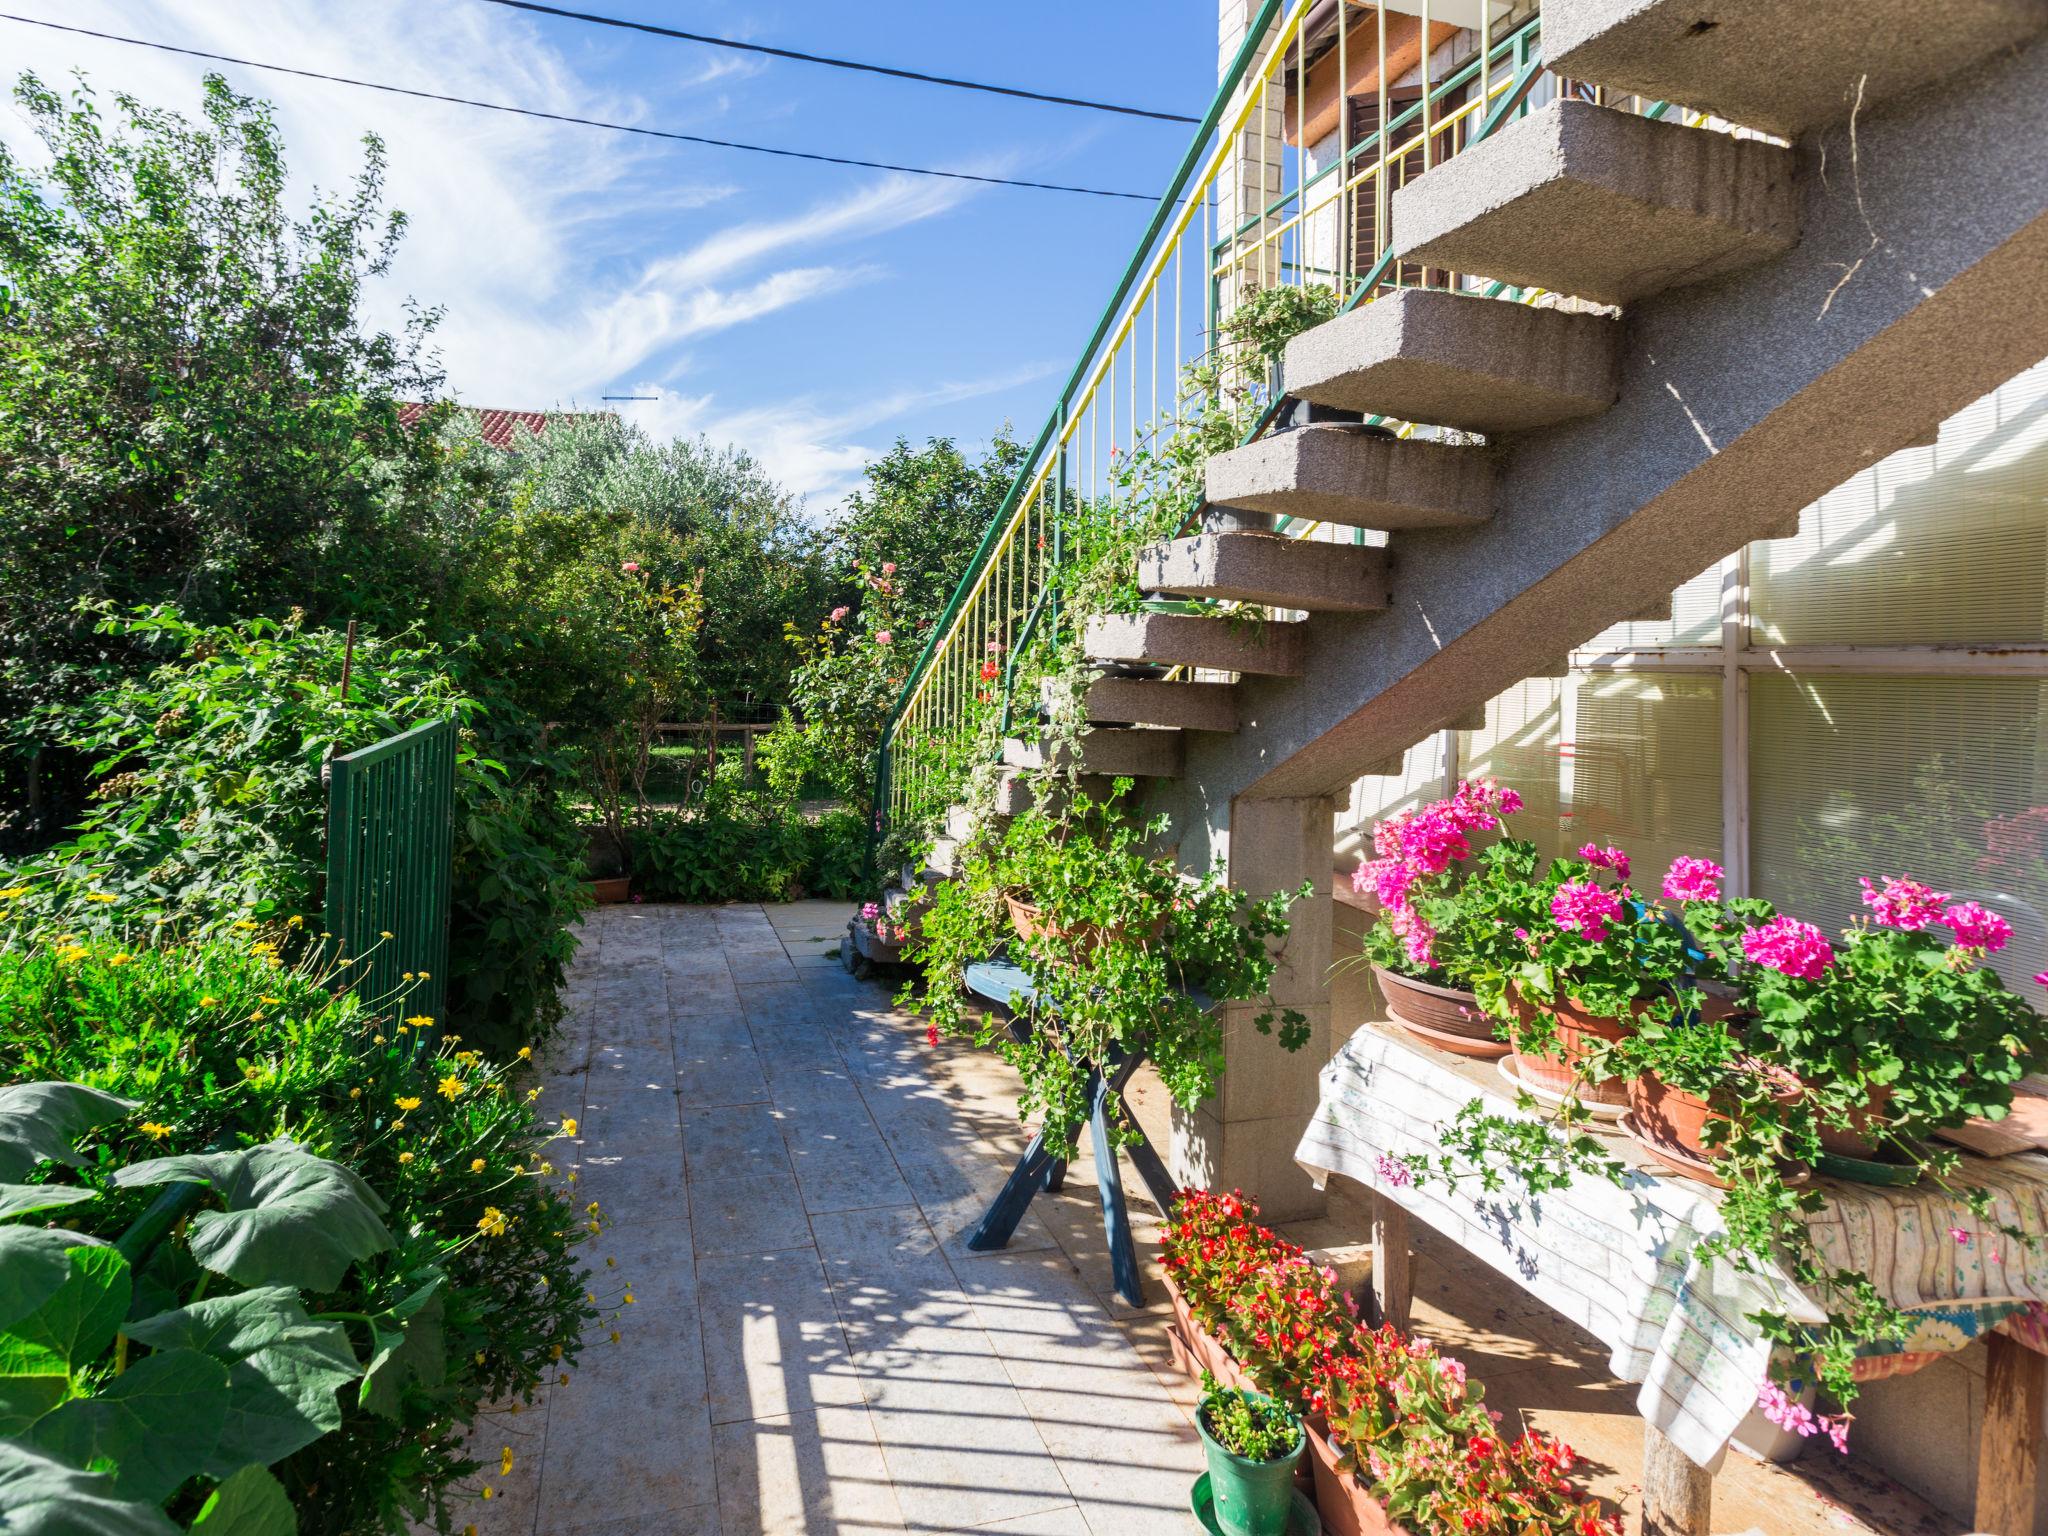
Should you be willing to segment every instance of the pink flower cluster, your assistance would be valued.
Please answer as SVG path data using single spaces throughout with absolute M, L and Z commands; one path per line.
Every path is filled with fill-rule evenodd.
M 1781 914 L 1766 924 L 1746 931 L 1742 939 L 1744 955 L 1748 960 L 1795 979 L 1818 980 L 1834 960 L 1833 950 L 1822 931 L 1815 925 Z
M 1880 889 L 1867 877 L 1859 877 L 1863 904 L 1870 909 L 1879 924 L 1911 932 L 1921 931 L 1941 921 L 1943 908 L 1949 897 L 1907 877 L 1886 876 Z
M 1597 942 L 1608 937 L 1608 924 L 1617 918 L 1621 910 L 1621 897 L 1589 880 L 1566 880 L 1554 894 L 1551 903 L 1551 914 L 1560 927 Z
M 1401 1188 L 1410 1185 L 1413 1179 L 1412 1171 L 1405 1162 L 1382 1152 L 1376 1159 L 1376 1173 L 1381 1183 L 1389 1188 Z
M 2009 942 L 2013 934 L 2011 924 L 1997 914 L 1973 901 L 1947 907 L 1941 914 L 1941 922 L 1953 931 L 1957 944 L 1963 947 L 1983 949 L 1987 953 L 1995 953 Z
M 1834 1416 L 1816 1415 L 1802 1403 L 1791 1398 L 1778 1383 L 1767 1378 L 1758 1389 L 1757 1404 L 1769 1421 L 1781 1428 L 1806 1438 L 1823 1432 L 1839 1453 L 1846 1454 L 1851 1420 L 1847 1415 Z
M 1351 878 L 1355 892 L 1372 891 L 1386 911 L 1390 927 L 1403 941 L 1411 963 L 1426 970 L 1431 964 L 1435 929 L 1407 903 L 1414 881 L 1442 874 L 1453 863 L 1471 855 L 1468 833 L 1499 826 L 1503 818 L 1523 808 L 1520 794 L 1488 780 L 1461 782 L 1452 797 L 1382 821 L 1373 829 L 1376 858 L 1361 863 Z
M 1718 902 L 1722 894 L 1720 883 L 1725 873 L 1722 867 L 1713 861 L 1703 858 L 1681 856 L 1674 859 L 1664 879 L 1662 893 L 1666 899 L 1682 902 Z
M 1624 882 L 1629 878 L 1631 866 L 1628 854 L 1618 846 L 1601 847 L 1589 842 L 1578 849 L 1579 857 L 1595 867 L 1608 869 Z

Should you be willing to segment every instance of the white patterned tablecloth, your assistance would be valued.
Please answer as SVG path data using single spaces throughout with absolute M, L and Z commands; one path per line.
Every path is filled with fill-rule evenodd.
M 1294 1155 L 1320 1186 L 1331 1173 L 1347 1176 L 1406 1209 L 1610 1346 L 1614 1376 L 1640 1385 L 1638 1411 L 1700 1466 L 1711 1465 L 1753 1406 L 1772 1348 L 1748 1315 L 1766 1308 L 1818 1323 L 1824 1314 L 1780 1275 L 1756 1276 L 1695 1257 L 1699 1239 L 1721 1229 L 1717 1190 L 1658 1169 L 1617 1130 L 1607 1139 L 1633 1171 L 1625 1187 L 1597 1175 L 1581 1176 L 1566 1190 L 1531 1198 L 1512 1188 L 1490 1196 L 1468 1181 L 1453 1192 L 1438 1178 L 1403 1186 L 1381 1178 L 1380 1158 L 1438 1151 L 1439 1129 L 1478 1093 L 1513 1113 L 1513 1092 L 1490 1062 L 1475 1062 L 1419 1045 L 1390 1025 L 1363 1026 L 1322 1071 L 1320 1104 Z M 2006 1326 L 2037 1344 L 2048 1290 L 2048 1244 L 2023 1244 L 1982 1233 L 1960 1198 L 1930 1184 L 1902 1191 L 1821 1179 L 1829 1204 L 1811 1220 L 1817 1244 L 1828 1261 L 1868 1273 L 1897 1305 L 1926 1311 L 1922 1326 L 1897 1354 L 1900 1367 L 1964 1345 L 1987 1327 Z M 1994 1190 L 2000 1220 L 2029 1232 L 2048 1232 L 2048 1158 L 1967 1159 L 1964 1181 Z

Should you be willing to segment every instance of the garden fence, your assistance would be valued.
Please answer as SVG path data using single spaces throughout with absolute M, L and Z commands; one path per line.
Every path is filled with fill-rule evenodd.
M 348 971 L 360 996 L 376 1005 L 405 988 L 405 1013 L 441 1019 L 445 998 L 452 867 L 456 733 L 453 717 L 424 724 L 330 761 L 329 768 L 325 926 L 341 954 L 353 962 Z

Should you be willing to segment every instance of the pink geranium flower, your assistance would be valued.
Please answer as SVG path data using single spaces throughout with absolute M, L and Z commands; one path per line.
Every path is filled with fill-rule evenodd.
M 1869 877 L 1860 877 L 1863 904 L 1870 909 L 1879 924 L 1907 931 L 1921 931 L 1941 921 L 1943 905 L 1949 900 L 1948 894 L 1935 891 L 1925 885 L 1903 876 L 1887 876 L 1881 888 L 1874 886 Z
M 1708 859 L 1682 856 L 1674 859 L 1664 880 L 1662 890 L 1666 899 L 1683 902 L 1701 901 L 1710 902 L 1719 901 L 1722 893 L 1720 883 L 1725 873 L 1722 867 Z
M 846 606 L 842 605 L 833 609 L 830 614 L 830 621 L 835 623 L 842 622 L 851 610 Z
M 1561 928 L 1577 932 L 1594 941 L 1604 940 L 1608 935 L 1608 924 L 1618 916 L 1621 906 L 1620 898 L 1589 880 L 1570 880 L 1561 885 L 1551 899 L 1551 913 Z
M 1742 940 L 1745 957 L 1752 962 L 1796 979 L 1817 980 L 1833 962 L 1833 950 L 1822 931 L 1814 925 L 1781 914 L 1765 925 L 1747 930 Z
M 884 576 L 893 576 L 898 568 L 896 562 L 891 561 L 882 563 L 881 570 Z
M 620 569 L 624 573 L 630 574 L 639 572 L 641 568 L 637 562 L 629 561 L 621 563 Z
M 1580 857 L 1595 867 L 1608 869 L 1624 880 L 1628 879 L 1630 872 L 1630 861 L 1626 851 L 1616 846 L 1601 847 L 1589 842 L 1578 850 Z
M 1987 954 L 1997 952 L 2009 942 L 2013 934 L 2012 926 L 1999 915 L 1974 902 L 1948 906 L 1941 914 L 1940 921 L 1954 933 L 1958 945 L 1967 948 L 1983 949 Z

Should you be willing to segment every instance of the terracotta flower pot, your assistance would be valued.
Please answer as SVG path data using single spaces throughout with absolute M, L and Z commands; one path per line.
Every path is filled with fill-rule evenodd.
M 1724 1148 L 1706 1146 L 1702 1135 L 1709 1121 L 1730 1121 L 1727 1112 L 1706 1099 L 1666 1083 L 1650 1072 L 1628 1084 L 1629 1113 L 1623 1124 L 1632 1138 L 1677 1172 L 1704 1182 L 1726 1187 L 1712 1171 Z M 1796 1097 L 1799 1089 L 1788 1086 L 1778 1093 L 1781 1101 Z
M 1888 1122 L 1892 1091 L 1887 1084 L 1873 1088 L 1864 1106 L 1852 1113 L 1848 1127 L 1818 1126 L 1818 1137 L 1824 1150 L 1835 1155 L 1862 1160 L 1874 1160 L 1879 1150 L 1878 1143 Z
M 1470 991 L 1438 986 L 1410 978 L 1376 965 L 1371 968 L 1394 1021 L 1429 1043 L 1459 1054 L 1490 1059 L 1505 1055 L 1512 1047 L 1494 1038 L 1495 1022 L 1485 1014 Z
M 1050 921 L 1042 908 L 1006 893 L 1005 900 L 1013 930 L 1022 938 L 1029 940 L 1044 936 L 1060 938 L 1071 936 L 1092 947 L 1105 942 L 1122 940 L 1129 935 L 1124 928 L 1085 924 L 1070 931 Z M 1154 925 L 1147 937 L 1156 938 L 1163 927 L 1163 921 Z
M 595 879 L 586 883 L 598 904 L 619 904 L 628 901 L 630 896 L 630 877 L 618 876 Z
M 1571 1091 L 1576 1083 L 1581 1100 L 1616 1105 L 1628 1103 L 1627 1083 L 1617 1078 L 1580 1082 L 1580 1067 L 1595 1041 L 1619 1041 L 1633 1032 L 1633 1026 L 1615 1018 L 1596 1016 L 1569 999 L 1548 1005 L 1528 1000 L 1516 993 L 1512 1001 L 1525 1021 L 1540 1012 L 1554 1019 L 1559 1055 L 1538 1056 L 1516 1047 L 1516 1070 L 1525 1082 L 1556 1094 Z
M 1317 1512 L 1327 1536 L 1409 1536 L 1406 1528 L 1396 1523 L 1353 1472 L 1341 1466 L 1341 1452 L 1320 1426 L 1312 1421 L 1306 1425 L 1309 1441 L 1309 1459 L 1313 1474 Z

